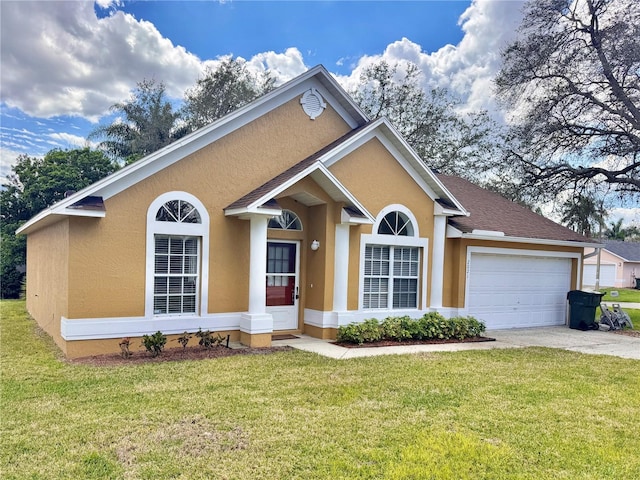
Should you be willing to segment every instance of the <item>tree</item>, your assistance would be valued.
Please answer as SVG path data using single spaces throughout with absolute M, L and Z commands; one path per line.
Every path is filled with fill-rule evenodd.
M 123 118 L 119 118 L 111 124 L 100 126 L 89 135 L 89 139 L 100 139 L 99 148 L 115 159 L 130 163 L 161 148 L 182 137 L 188 132 L 179 126 L 180 113 L 174 110 L 172 105 L 166 98 L 165 87 L 163 83 L 145 79 L 137 85 L 128 101 L 112 105 L 110 111 L 122 114 Z
M 367 67 L 361 75 L 359 86 L 352 93 L 353 98 L 370 118 L 386 117 L 425 162 L 429 166 L 443 173 L 461 176 L 476 181 L 484 180 L 487 172 L 494 171 L 504 166 L 499 160 L 501 144 L 497 125 L 488 116 L 486 112 L 477 112 L 464 115 L 456 112 L 460 104 L 445 89 L 439 88 L 426 91 L 421 87 L 421 72 L 415 64 L 410 63 L 390 65 L 385 60 Z
M 237 109 L 273 89 L 275 81 L 267 71 L 261 76 L 252 74 L 248 71 L 245 62 L 239 59 L 227 58 L 222 61 L 216 69 L 208 68 L 193 88 L 187 90 L 185 94 L 183 113 L 188 129 L 192 131 L 203 127 Z
M 504 51 L 502 68 L 496 78 L 497 95 L 511 110 L 513 126 L 511 131 L 513 143 L 508 161 L 518 163 L 526 184 L 535 185 L 551 196 L 563 190 L 579 190 L 604 182 L 611 185 L 622 197 L 640 193 L 640 3 L 636 0 L 531 0 L 526 6 L 519 37 Z
M 614 240 L 624 240 L 626 235 L 625 230 L 622 226 L 623 219 L 621 218 L 616 222 L 611 222 L 607 229 L 604 233 L 606 238 Z
M 23 267 L 26 260 L 26 245 L 24 236 L 15 237 L 15 232 L 23 223 L 43 209 L 64 198 L 65 192 L 81 189 L 117 170 L 118 166 L 101 152 L 86 148 L 73 150 L 53 150 L 47 153 L 43 159 L 21 155 L 13 167 L 5 189 L 0 191 L 0 228 L 1 244 L 0 271 L 1 277 L 0 298 L 17 298 L 20 291 L 20 285 L 24 275 Z
M 565 202 L 562 206 L 562 223 L 576 232 L 591 238 L 595 233 L 599 232 L 605 221 L 606 213 L 602 207 L 593 197 L 584 195 L 576 195 Z

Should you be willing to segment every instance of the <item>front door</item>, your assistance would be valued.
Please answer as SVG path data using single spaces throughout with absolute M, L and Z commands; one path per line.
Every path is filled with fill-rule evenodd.
M 267 246 L 266 308 L 267 312 L 272 314 L 274 323 L 274 330 L 298 329 L 298 310 L 299 288 L 298 278 L 299 262 L 298 242 L 274 241 L 268 241 Z

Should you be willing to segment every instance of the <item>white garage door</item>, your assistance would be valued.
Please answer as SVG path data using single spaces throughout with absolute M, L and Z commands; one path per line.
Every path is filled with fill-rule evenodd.
M 488 329 L 562 325 L 566 322 L 566 296 L 571 284 L 571 259 L 565 258 L 519 255 L 471 253 L 470 268 L 467 286 L 467 309 L 469 314 L 485 322 Z
M 608 265 L 601 264 L 600 269 L 600 287 L 615 287 L 616 271 L 616 266 L 607 264 Z M 595 286 L 596 272 L 596 264 L 584 264 L 583 285 L 592 287 Z

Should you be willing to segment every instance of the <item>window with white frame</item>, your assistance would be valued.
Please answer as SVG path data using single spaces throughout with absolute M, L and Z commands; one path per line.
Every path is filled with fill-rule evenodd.
M 206 301 L 201 304 L 201 289 L 206 282 L 206 276 L 202 276 L 203 252 L 208 244 L 208 216 L 201 203 L 194 197 L 184 192 L 171 192 L 160 196 L 150 207 L 147 216 L 148 239 L 147 272 L 147 313 L 155 316 L 172 315 L 189 315 L 198 314 L 202 305 L 206 306 Z
M 364 250 L 363 292 L 362 305 L 364 309 L 413 309 L 418 307 L 420 282 L 420 256 L 421 248 L 417 245 L 411 245 L 411 240 L 405 237 L 413 237 L 416 231 L 412 221 L 406 213 L 395 210 L 383 215 L 378 223 L 374 234 L 370 236 Z
M 302 224 L 298 216 L 293 212 L 289 210 L 283 210 L 281 215 L 272 217 L 267 225 L 269 229 L 295 230 L 302 231 Z

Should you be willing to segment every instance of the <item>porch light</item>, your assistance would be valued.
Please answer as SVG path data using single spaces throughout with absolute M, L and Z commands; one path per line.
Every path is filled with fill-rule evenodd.
M 310 247 L 312 249 L 310 250 L 316 251 L 318 250 L 320 246 L 320 242 L 317 240 L 313 240 Z

